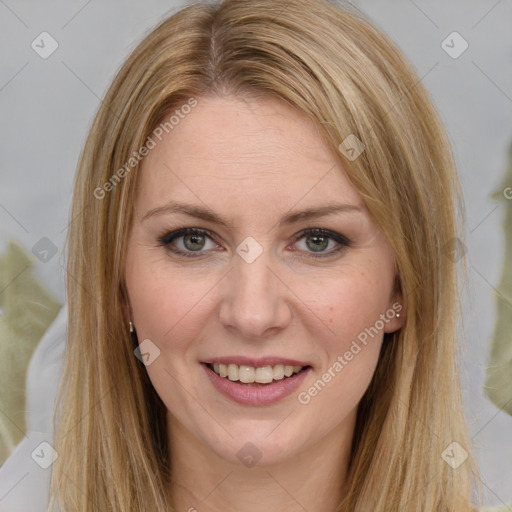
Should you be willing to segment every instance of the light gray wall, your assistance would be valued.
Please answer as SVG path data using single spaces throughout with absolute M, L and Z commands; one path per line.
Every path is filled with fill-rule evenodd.
M 502 183 L 507 161 L 507 150 L 512 138 L 512 2 L 466 0 L 396 1 L 361 0 L 356 3 L 391 36 L 413 63 L 434 101 L 444 121 L 454 148 L 467 209 L 467 240 L 469 271 L 464 294 L 466 345 L 462 364 L 465 401 L 468 419 L 482 473 L 482 488 L 485 502 L 491 505 L 512 504 L 512 417 L 496 408 L 484 395 L 483 387 L 490 340 L 493 333 L 495 314 L 495 287 L 499 281 L 503 263 L 504 241 L 502 223 L 505 210 L 489 197 Z M 440 44 L 455 30 L 468 42 L 468 49 L 455 60 L 446 54 Z
M 485 502 L 491 504 L 512 503 L 512 418 L 494 407 L 483 394 L 482 388 L 495 312 L 493 289 L 500 277 L 504 245 L 502 229 L 503 210 L 489 196 L 501 183 L 506 163 L 506 148 L 512 136 L 512 39 L 511 35 L 512 0 L 476 0 L 359 0 L 354 2 L 388 33 L 413 63 L 445 121 L 455 151 L 467 207 L 467 242 L 470 267 L 465 296 L 466 352 L 462 362 L 467 414 L 481 469 Z M 0 103 L 2 126 L 0 141 L 0 252 L 4 250 L 7 239 L 13 238 L 29 251 L 43 237 L 48 237 L 60 252 L 46 263 L 37 261 L 35 273 L 59 300 L 64 301 L 63 249 L 68 221 L 75 167 L 89 127 L 100 100 L 123 59 L 147 31 L 166 14 L 176 10 L 179 4 L 175 1 L 152 0 L 144 2 L 103 0 L 73 1 L 0 0 Z M 42 31 L 47 31 L 58 43 L 58 49 L 45 60 L 30 47 Z M 470 46 L 455 60 L 443 50 L 440 44 L 456 30 Z M 447 39 L 454 52 L 461 48 L 459 41 Z M 51 43 L 46 40 L 44 44 L 46 51 Z

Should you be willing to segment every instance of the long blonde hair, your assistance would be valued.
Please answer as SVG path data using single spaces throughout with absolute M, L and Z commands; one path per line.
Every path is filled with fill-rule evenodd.
M 68 282 L 69 323 L 65 369 L 58 412 L 56 447 L 59 455 L 53 467 L 52 501 L 67 511 L 109 510 L 119 512 L 172 510 L 168 491 L 169 457 L 164 406 L 151 385 L 143 365 L 134 356 L 126 312 L 127 296 L 124 275 L 126 245 L 132 222 L 141 151 L 158 124 L 176 108 L 209 95 L 280 98 L 313 120 L 345 169 L 392 246 L 397 261 L 397 286 L 401 286 L 407 310 L 406 326 L 385 338 L 375 376 L 359 407 L 349 470 L 349 493 L 337 510 L 349 512 L 468 512 L 472 471 L 476 473 L 466 432 L 456 365 L 456 326 L 459 313 L 455 246 L 462 203 L 450 145 L 421 81 L 393 43 L 352 7 L 341 8 L 324 0 L 229 0 L 215 5 L 200 3 L 188 6 L 159 24 L 136 48 L 119 71 L 99 108 L 81 157 L 76 179 L 69 237 Z M 337 148 L 351 134 L 364 143 L 365 151 L 353 161 Z M 446 447 L 451 457 L 469 452 L 469 458 L 455 469 L 446 460 Z

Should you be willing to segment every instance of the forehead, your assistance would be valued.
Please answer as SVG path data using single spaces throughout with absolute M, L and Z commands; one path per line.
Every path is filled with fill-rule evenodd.
M 336 157 L 322 138 L 315 125 L 300 112 L 280 100 L 274 99 L 245 100 L 234 98 L 209 98 L 198 98 L 198 104 L 165 134 L 144 159 L 138 189 L 137 206 L 142 210 L 160 205 L 174 199 L 202 202 L 217 210 L 223 211 L 237 209 L 236 213 L 253 213 L 290 208 L 300 200 L 301 206 L 311 206 L 323 202 L 341 201 L 362 206 L 362 200 L 348 178 Z

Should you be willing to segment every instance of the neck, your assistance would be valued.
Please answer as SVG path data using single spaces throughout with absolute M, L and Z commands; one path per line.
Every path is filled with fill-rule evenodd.
M 170 421 L 170 444 L 172 458 L 170 492 L 174 512 L 258 512 L 264 511 L 297 512 L 316 510 L 335 512 L 346 493 L 346 480 L 353 430 L 353 422 L 349 421 L 351 427 L 330 431 L 320 442 L 277 463 L 268 465 L 259 464 L 249 467 L 228 461 L 203 445 L 187 430 L 175 422 Z

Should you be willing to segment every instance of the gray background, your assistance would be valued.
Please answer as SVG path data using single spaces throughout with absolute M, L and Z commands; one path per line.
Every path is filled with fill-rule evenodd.
M 481 470 L 485 504 L 512 503 L 512 417 L 498 410 L 485 396 L 482 388 L 495 315 L 494 287 L 498 282 L 503 262 L 504 243 L 502 226 L 503 208 L 489 197 L 502 184 L 507 147 L 512 136 L 512 0 L 398 1 L 359 0 L 353 2 L 392 38 L 412 62 L 444 120 L 454 147 L 467 208 L 467 240 L 469 272 L 464 284 L 465 348 L 462 363 L 466 413 Z M 36 260 L 35 274 L 55 297 L 64 302 L 64 246 L 71 201 L 73 179 L 78 158 L 94 114 L 115 72 L 136 43 L 165 15 L 175 11 L 183 2 L 156 0 L 141 2 L 117 0 L 55 1 L 0 0 L 0 102 L 2 129 L 0 140 L 0 253 L 5 249 L 7 240 L 14 239 L 28 251 L 43 237 L 49 238 L 58 249 L 58 254 L 45 263 Z M 42 31 L 48 31 L 58 43 L 58 48 L 48 59 L 42 59 L 30 46 Z M 455 30 L 469 43 L 468 49 L 455 60 L 441 48 L 441 42 Z

